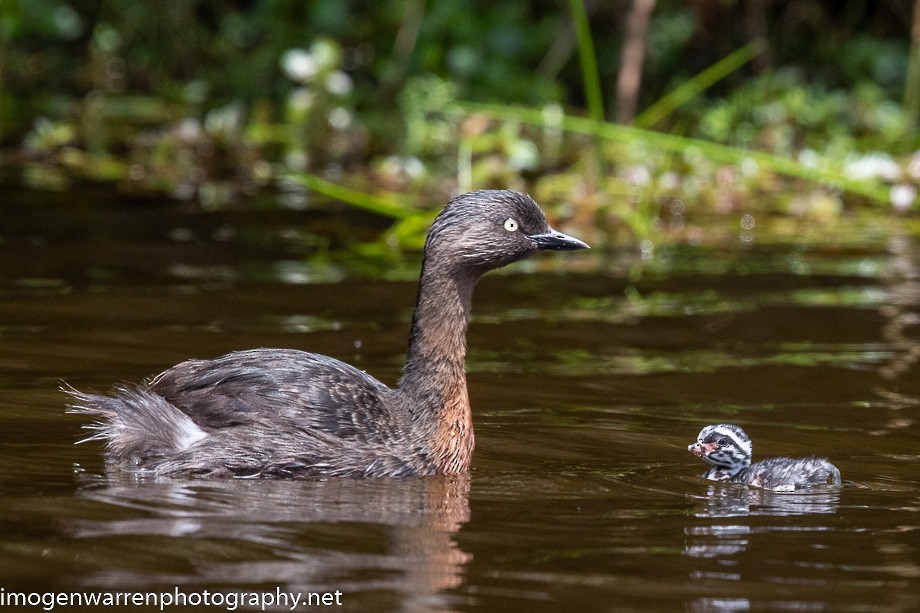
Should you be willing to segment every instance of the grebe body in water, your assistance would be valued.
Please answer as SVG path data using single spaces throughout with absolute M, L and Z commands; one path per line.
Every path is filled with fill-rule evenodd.
M 752 444 L 750 437 L 738 426 L 730 423 L 706 426 L 699 434 L 695 443 L 688 446 L 688 450 L 711 465 L 703 477 L 711 480 L 742 483 L 776 491 L 789 491 L 821 485 L 841 486 L 840 471 L 826 459 L 812 456 L 798 459 L 781 457 L 768 459 L 751 464 Z
M 455 197 L 436 217 L 427 235 L 418 294 L 403 375 L 392 389 L 360 370 L 331 357 L 294 350 L 258 349 L 236 352 L 213 359 L 185 361 L 137 386 L 117 386 L 109 397 L 66 389 L 74 398 L 69 411 L 94 417 L 92 439 L 106 440 L 106 464 L 166 477 L 295 477 L 328 476 L 393 477 L 467 472 L 475 442 L 465 376 L 466 337 L 473 287 L 482 274 L 545 250 L 578 250 L 589 246 L 550 227 L 538 205 L 528 196 L 512 191 L 482 190 Z

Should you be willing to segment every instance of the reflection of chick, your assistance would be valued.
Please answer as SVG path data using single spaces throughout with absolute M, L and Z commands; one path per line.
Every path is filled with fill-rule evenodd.
M 841 485 L 840 471 L 826 459 L 813 456 L 799 459 L 773 458 L 751 464 L 752 444 L 750 437 L 738 426 L 730 424 L 720 424 L 706 426 L 698 435 L 697 442 L 688 446 L 690 452 L 712 465 L 703 476 L 709 480 L 743 483 L 776 491 L 787 491 L 820 485 Z

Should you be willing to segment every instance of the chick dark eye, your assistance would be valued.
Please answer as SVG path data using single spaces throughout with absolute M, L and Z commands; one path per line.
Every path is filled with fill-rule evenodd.
M 509 232 L 514 232 L 518 230 L 518 223 L 514 218 L 509 218 L 505 220 L 503 225 L 504 229 Z
M 728 439 L 725 437 L 721 437 L 716 443 L 720 446 L 724 446 L 728 445 Z

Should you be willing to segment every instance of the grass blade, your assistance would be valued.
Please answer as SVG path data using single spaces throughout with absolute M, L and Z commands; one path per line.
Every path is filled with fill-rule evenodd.
M 393 198 L 385 198 L 350 189 L 308 173 L 289 174 L 289 179 L 298 183 L 311 190 L 370 212 L 394 219 L 404 220 L 420 213 L 410 205 L 403 203 Z
M 583 2 L 583 0 L 569 0 L 570 9 L 577 37 L 581 70 L 586 101 L 589 115 L 597 121 L 604 121 L 604 107 L 596 56 L 589 23 Z
M 735 51 L 693 77 L 670 92 L 649 107 L 635 118 L 634 125 L 641 128 L 648 128 L 653 126 L 676 109 L 753 59 L 758 53 L 756 46 L 752 43 Z

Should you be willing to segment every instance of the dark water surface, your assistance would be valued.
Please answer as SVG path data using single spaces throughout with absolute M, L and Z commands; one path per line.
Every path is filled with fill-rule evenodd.
M 333 256 L 344 243 L 373 238 L 383 224 L 323 202 L 305 211 L 251 207 L 208 213 L 190 205 L 127 201 L 104 193 L 46 194 L 6 191 L 0 195 L 0 581 L 5 592 L 268 592 L 339 593 L 341 604 L 314 608 L 362 611 L 733 611 L 760 610 L 920 611 L 920 312 L 920 240 L 863 226 L 815 245 L 773 244 L 756 235 L 714 247 L 660 247 L 645 261 L 625 250 L 545 256 L 484 278 L 476 292 L 467 369 L 478 444 L 470 477 L 447 479 L 135 483 L 101 478 L 100 444 L 73 445 L 81 433 L 79 416 L 65 415 L 60 379 L 82 389 L 104 390 L 117 381 L 137 381 L 184 359 L 257 346 L 291 347 L 324 353 L 352 362 L 391 385 L 399 375 L 416 288 L 417 256 L 395 266 Z M 815 453 L 831 457 L 849 483 L 838 491 L 779 493 L 707 483 L 698 477 L 705 467 L 685 451 L 703 425 L 724 421 L 740 423 L 753 436 L 755 458 Z

